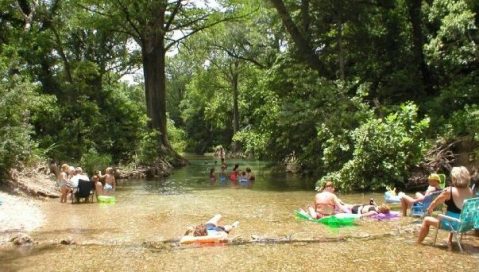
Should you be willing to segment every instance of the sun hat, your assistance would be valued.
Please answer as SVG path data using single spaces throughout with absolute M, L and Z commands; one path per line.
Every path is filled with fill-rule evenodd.
M 442 181 L 441 180 L 438 174 L 431 174 L 428 176 L 428 180 L 436 180 L 438 182 Z

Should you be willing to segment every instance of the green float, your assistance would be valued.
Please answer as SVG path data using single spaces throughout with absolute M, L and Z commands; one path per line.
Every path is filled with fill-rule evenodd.
M 359 215 L 353 214 L 348 214 L 344 213 L 328 216 L 323 217 L 319 219 L 312 218 L 310 215 L 303 211 L 296 210 L 295 213 L 295 217 L 300 220 L 304 220 L 311 221 L 317 223 L 321 223 L 331 227 L 336 228 L 355 225 L 356 220 L 359 219 Z

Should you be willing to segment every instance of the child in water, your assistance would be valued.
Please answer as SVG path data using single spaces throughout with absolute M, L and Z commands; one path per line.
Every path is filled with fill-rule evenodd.
M 238 178 L 240 185 L 245 186 L 247 186 L 249 181 L 247 177 L 247 175 L 245 171 L 242 171 L 240 177 L 239 175 L 239 180 Z
M 101 174 L 101 172 L 100 170 L 98 175 L 100 179 L 104 179 L 105 183 L 104 184 L 103 193 L 107 195 L 109 195 L 113 193 L 115 191 L 116 187 L 116 180 L 114 176 L 114 172 L 112 167 L 108 167 L 107 169 L 106 167 L 106 174 L 104 175 Z
M 215 168 L 211 168 L 210 171 L 210 172 L 209 176 L 211 185 L 214 185 L 216 183 L 216 179 Z
M 235 165 L 231 173 L 230 174 L 230 179 L 232 183 L 233 186 L 237 186 L 238 184 L 239 168 L 239 164 L 235 164 Z
M 226 171 L 227 167 L 226 163 L 222 163 L 221 168 L 220 176 L 220 180 L 221 184 L 226 184 L 227 174 L 226 176 Z

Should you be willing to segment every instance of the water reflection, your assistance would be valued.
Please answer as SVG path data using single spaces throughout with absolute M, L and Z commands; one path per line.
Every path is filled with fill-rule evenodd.
M 315 193 L 312 189 L 314 181 L 301 179 L 297 176 L 272 176 L 265 162 L 238 161 L 242 168 L 251 167 L 257 176 L 253 189 L 236 189 L 229 186 L 211 185 L 208 174 L 215 161 L 207 158 L 199 158 L 186 167 L 177 171 L 169 178 L 145 181 L 119 181 L 117 193 L 117 203 L 105 205 L 96 203 L 73 205 L 62 205 L 56 201 L 42 203 L 48 222 L 31 235 L 39 244 L 32 249 L 24 251 L 0 251 L 0 271 L 82 271 L 94 268 L 105 271 L 208 271 L 212 269 L 224 269 L 228 271 L 315 271 L 320 269 L 352 271 L 380 270 L 392 271 L 429 269 L 430 265 L 447 270 L 476 271 L 479 262 L 477 258 L 469 254 L 452 254 L 439 247 L 424 246 L 420 247 L 414 245 L 414 219 L 408 218 L 395 221 L 361 221 L 358 226 L 338 229 L 331 229 L 323 225 L 294 220 L 293 211 L 311 203 Z M 225 222 L 240 221 L 240 226 L 231 235 L 235 242 L 226 246 L 203 247 L 193 246 L 178 246 L 178 241 L 188 225 L 202 223 L 216 213 L 222 213 Z M 345 201 L 351 203 L 365 203 L 372 197 L 381 201 L 381 194 L 352 194 L 340 196 Z M 468 251 L 477 254 L 479 250 L 473 247 L 476 237 L 465 237 L 464 243 Z M 60 245 L 61 240 L 74 243 L 72 245 Z M 440 233 L 440 239 L 445 238 L 445 233 Z

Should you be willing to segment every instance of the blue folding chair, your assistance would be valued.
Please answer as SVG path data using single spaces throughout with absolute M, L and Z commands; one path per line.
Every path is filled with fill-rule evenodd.
M 440 228 L 451 232 L 458 244 L 460 251 L 463 252 L 463 249 L 461 244 L 462 236 L 464 233 L 475 228 L 475 226 L 479 226 L 479 197 L 465 200 L 464 203 L 461 214 L 452 213 L 448 213 L 445 215 L 440 214 L 438 217 L 440 221 Z M 438 230 L 437 228 L 434 240 L 435 245 L 437 238 Z
M 411 213 L 410 211 L 411 216 L 416 217 L 423 217 L 426 215 L 427 211 L 428 208 L 434 199 L 438 196 L 439 196 L 442 191 L 436 191 L 426 195 L 422 201 L 414 203 L 411 207 Z

